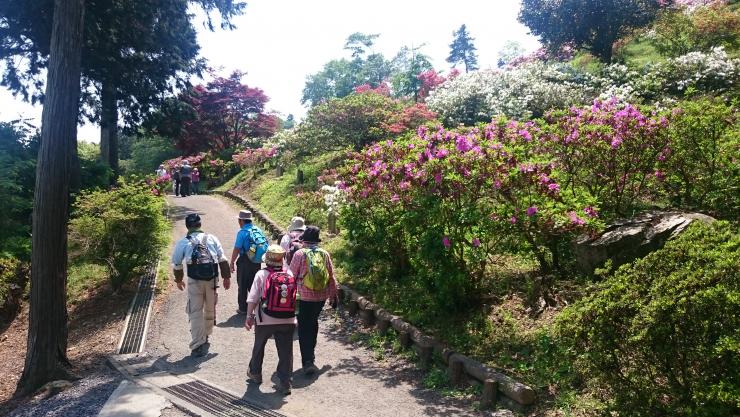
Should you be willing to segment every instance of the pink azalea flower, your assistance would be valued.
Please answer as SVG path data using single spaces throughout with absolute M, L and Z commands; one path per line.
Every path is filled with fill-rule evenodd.
M 435 183 L 440 184 L 441 184 L 442 180 L 442 174 L 439 172 L 438 172 L 434 174 L 434 177 Z
M 400 201 L 400 197 L 396 194 L 394 194 L 391 199 L 391 202 L 396 203 Z
M 571 223 L 577 225 L 581 225 L 585 224 L 585 221 L 579 217 L 578 217 L 574 211 L 570 211 L 569 213 L 568 211 L 568 216 L 571 221 Z
M 583 209 L 584 213 L 589 217 L 593 218 L 598 217 L 598 213 L 593 207 L 589 206 L 588 206 Z
M 548 189 L 550 192 L 557 193 L 560 191 L 560 186 L 556 183 L 551 183 L 548 185 Z
M 538 208 L 535 206 L 531 206 L 527 208 L 526 213 L 527 216 L 533 216 L 538 212 Z
M 512 216 L 509 220 L 510 223 L 512 224 L 516 224 L 517 220 L 516 216 Z
M 478 238 L 474 238 L 472 241 L 472 246 L 476 248 L 478 248 L 481 244 L 480 240 Z
M 443 246 L 444 244 L 445 249 L 449 249 L 451 247 L 451 243 L 449 238 L 448 236 L 444 236 L 442 240 Z

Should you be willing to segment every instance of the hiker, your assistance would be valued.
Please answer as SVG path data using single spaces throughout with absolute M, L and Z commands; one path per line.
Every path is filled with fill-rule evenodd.
M 192 190 L 192 194 L 196 194 L 196 196 L 199 192 L 200 174 L 198 168 L 193 168 L 193 170 L 191 176 Z
M 160 164 L 158 168 L 155 172 L 157 178 L 162 178 L 168 175 L 167 171 L 165 168 L 163 164 Z
M 291 219 L 291 222 L 288 228 L 288 232 L 282 238 L 279 245 L 285 250 L 286 254 L 284 263 L 286 268 L 289 268 L 290 263 L 295 252 L 303 247 L 300 241 L 300 236 L 306 228 L 305 224 L 305 220 L 301 217 L 296 216 Z
M 184 291 L 186 285 L 184 280 L 183 259 L 187 265 L 187 283 L 188 293 L 187 311 L 190 323 L 191 340 L 189 345 L 192 357 L 202 357 L 207 353 L 209 336 L 215 323 L 215 311 L 217 299 L 218 277 L 219 269 L 225 290 L 230 289 L 230 279 L 231 273 L 220 242 L 215 236 L 204 233 L 201 229 L 201 217 L 195 213 L 191 213 L 185 219 L 186 227 L 188 231 L 186 237 L 177 242 L 172 257 L 173 271 L 178 290 Z
M 182 165 L 180 170 L 181 180 L 181 196 L 185 197 L 191 195 L 191 191 L 192 169 L 190 165 L 188 160 L 185 160 Z
M 295 252 L 290 264 L 290 270 L 298 282 L 298 330 L 302 364 L 304 373 L 309 376 L 319 371 L 315 364 L 315 352 L 318 330 L 318 318 L 327 299 L 331 300 L 332 307 L 337 305 L 337 284 L 334 277 L 332 260 L 329 253 L 319 247 L 320 239 L 320 229 L 315 226 L 308 226 L 302 234 L 300 238 L 303 248 Z
M 252 223 L 252 213 L 248 210 L 241 210 L 237 218 L 240 228 L 237 234 L 230 262 L 230 268 L 233 273 L 236 265 L 236 272 L 238 288 L 238 308 L 237 313 L 243 315 L 247 313 L 247 296 L 251 288 L 255 275 L 261 268 L 262 257 L 266 253 L 269 243 L 261 229 Z
M 277 375 L 280 382 L 275 387 L 280 394 L 287 395 L 291 394 L 293 336 L 296 325 L 296 301 L 297 285 L 292 274 L 283 267 L 285 252 L 279 245 L 270 245 L 264 256 L 266 267 L 257 272 L 247 298 L 248 305 L 245 326 L 248 331 L 255 327 L 255 339 L 247 376 L 247 383 L 262 384 L 262 368 L 266 344 L 269 338 L 274 338 L 278 354 Z
M 180 196 L 181 180 L 180 165 L 177 165 L 173 171 L 172 176 L 175 196 Z

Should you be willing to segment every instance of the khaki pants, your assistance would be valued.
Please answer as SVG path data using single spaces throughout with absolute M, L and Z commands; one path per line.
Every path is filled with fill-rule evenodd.
M 189 347 L 192 350 L 200 346 L 206 342 L 206 338 L 212 333 L 215 319 L 215 308 L 217 300 L 216 288 L 218 279 L 217 278 L 207 281 L 195 280 L 188 277 L 188 300 L 186 308 L 190 323 L 191 339 Z

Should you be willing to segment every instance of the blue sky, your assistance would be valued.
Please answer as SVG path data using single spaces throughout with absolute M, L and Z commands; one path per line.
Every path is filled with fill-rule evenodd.
M 375 33 L 381 34 L 373 49 L 391 58 L 402 46 L 425 45 L 421 51 L 430 56 L 437 71 L 450 68 L 446 62 L 453 31 L 464 23 L 475 40 L 481 68 L 495 67 L 498 52 L 507 40 L 517 41 L 528 51 L 538 47 L 537 41 L 516 19 L 519 8 L 519 0 L 513 0 L 433 2 L 416 0 L 384 0 L 366 1 L 334 0 L 248 0 L 246 14 L 236 19 L 237 30 L 209 32 L 198 25 L 202 55 L 208 59 L 211 65 L 225 75 L 236 69 L 247 72 L 244 82 L 251 86 L 262 88 L 270 98 L 268 107 L 284 115 L 291 113 L 300 119 L 307 110 L 299 103 L 306 75 L 319 71 L 325 62 L 349 55 L 343 49 L 344 41 L 352 32 Z M 41 110 L 12 97 L 8 91 L 2 90 L 0 94 L 0 120 L 10 120 L 20 116 L 32 119 L 32 123 L 39 124 Z M 80 139 L 97 142 L 99 133 L 97 126 L 81 126 L 78 135 Z

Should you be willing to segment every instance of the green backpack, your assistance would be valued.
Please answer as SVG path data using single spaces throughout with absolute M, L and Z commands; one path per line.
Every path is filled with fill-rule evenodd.
M 329 255 L 325 250 L 318 248 L 306 248 L 301 250 L 304 252 L 307 263 L 307 272 L 303 279 L 303 286 L 311 290 L 317 291 L 326 288 L 329 282 L 329 275 L 326 260 Z

